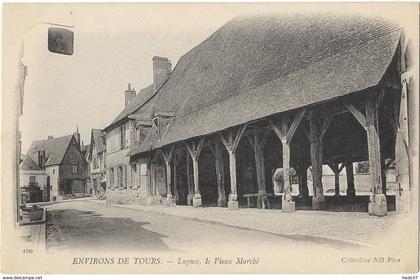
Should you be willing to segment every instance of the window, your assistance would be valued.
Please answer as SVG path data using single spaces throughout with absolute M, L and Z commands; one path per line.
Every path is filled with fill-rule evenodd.
M 54 175 L 55 173 L 55 168 L 52 169 L 53 173 Z
M 120 148 L 121 150 L 125 148 L 126 146 L 126 132 L 125 125 L 124 125 L 120 127 Z
M 122 179 L 123 173 L 123 168 L 122 166 L 118 166 L 117 173 L 117 183 L 118 187 L 123 187 L 123 177 Z
M 35 183 L 36 179 L 36 177 L 34 176 L 30 176 L 30 183 Z
M 74 174 L 78 173 L 78 166 L 77 165 L 73 165 L 72 168 L 72 173 Z
M 139 177 L 140 183 L 140 187 L 147 187 L 147 165 L 146 163 L 142 163 L 140 164 Z

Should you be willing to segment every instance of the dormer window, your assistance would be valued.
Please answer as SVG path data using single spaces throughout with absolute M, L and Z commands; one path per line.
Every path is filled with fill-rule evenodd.
M 143 144 L 149 133 L 152 127 L 152 122 L 149 120 L 137 120 L 136 122 L 135 135 L 135 139 L 136 145 L 140 145 Z
M 173 118 L 174 114 L 171 112 L 155 112 L 153 120 L 153 124 L 156 130 L 156 133 L 159 137 L 160 139 L 164 134 L 169 124 Z

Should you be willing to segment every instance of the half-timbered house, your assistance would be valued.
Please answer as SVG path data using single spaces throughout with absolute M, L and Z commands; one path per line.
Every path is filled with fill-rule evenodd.
M 89 195 L 86 188 L 87 170 L 87 163 L 81 152 L 80 141 L 80 136 L 78 132 L 74 133 L 76 134 L 55 138 L 51 136 L 46 139 L 34 141 L 31 145 L 27 154 L 35 163 L 39 166 L 40 170 L 45 170 L 47 177 L 47 184 L 50 188 L 49 197 L 51 201 L 83 197 Z

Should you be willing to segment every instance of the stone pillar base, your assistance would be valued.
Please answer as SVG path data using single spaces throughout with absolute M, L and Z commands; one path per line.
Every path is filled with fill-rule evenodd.
M 312 199 L 312 209 L 315 210 L 320 210 L 325 209 L 325 199 L 322 195 L 322 197 L 317 197 L 313 196 Z
M 192 206 L 193 204 L 193 195 L 191 194 L 187 194 L 187 204 L 188 206 Z
M 165 201 L 165 205 L 168 206 L 172 207 L 177 205 L 176 204 L 176 203 L 173 197 L 170 197 L 168 196 Z
M 397 192 L 395 196 L 396 212 L 399 213 L 408 213 L 411 208 L 411 192 L 406 190 L 402 190 L 402 191 Z
M 238 201 L 234 201 L 230 200 L 229 202 L 228 200 L 228 209 L 235 210 L 235 209 L 239 209 L 239 205 Z
M 226 199 L 224 198 L 218 198 L 217 202 L 217 206 L 220 207 L 226 207 L 227 205 Z
M 288 213 L 293 212 L 295 212 L 296 211 L 295 206 L 295 202 L 293 201 L 288 201 L 282 200 L 282 212 Z
M 373 203 L 371 202 L 373 205 L 373 214 L 376 216 L 382 217 L 387 215 L 387 203 L 385 194 L 376 194 L 375 196 L 374 194 L 374 199 Z
M 195 207 L 200 207 L 202 206 L 202 202 L 201 198 L 193 198 L 192 203 L 194 208 Z
M 153 205 L 153 201 L 154 201 L 153 197 L 147 197 L 146 200 L 146 205 L 148 206 L 152 206 Z

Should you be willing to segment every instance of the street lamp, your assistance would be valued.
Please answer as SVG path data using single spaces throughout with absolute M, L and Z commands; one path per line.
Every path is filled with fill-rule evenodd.
M 73 55 L 74 39 L 74 33 L 70 29 L 74 28 L 74 26 L 45 22 L 40 22 L 33 25 L 24 31 L 21 43 L 21 49 L 19 59 L 19 72 L 17 86 L 17 98 L 18 98 L 16 114 L 16 184 L 15 189 L 16 209 L 15 214 L 17 223 L 19 220 L 19 210 L 21 197 L 20 196 L 20 171 L 21 141 L 21 137 L 19 127 L 19 118 L 23 113 L 24 86 L 27 73 L 27 66 L 22 61 L 24 54 L 24 43 L 25 35 L 33 28 L 41 24 L 45 24 L 50 26 L 48 30 L 48 50 L 53 53 L 68 55 Z

